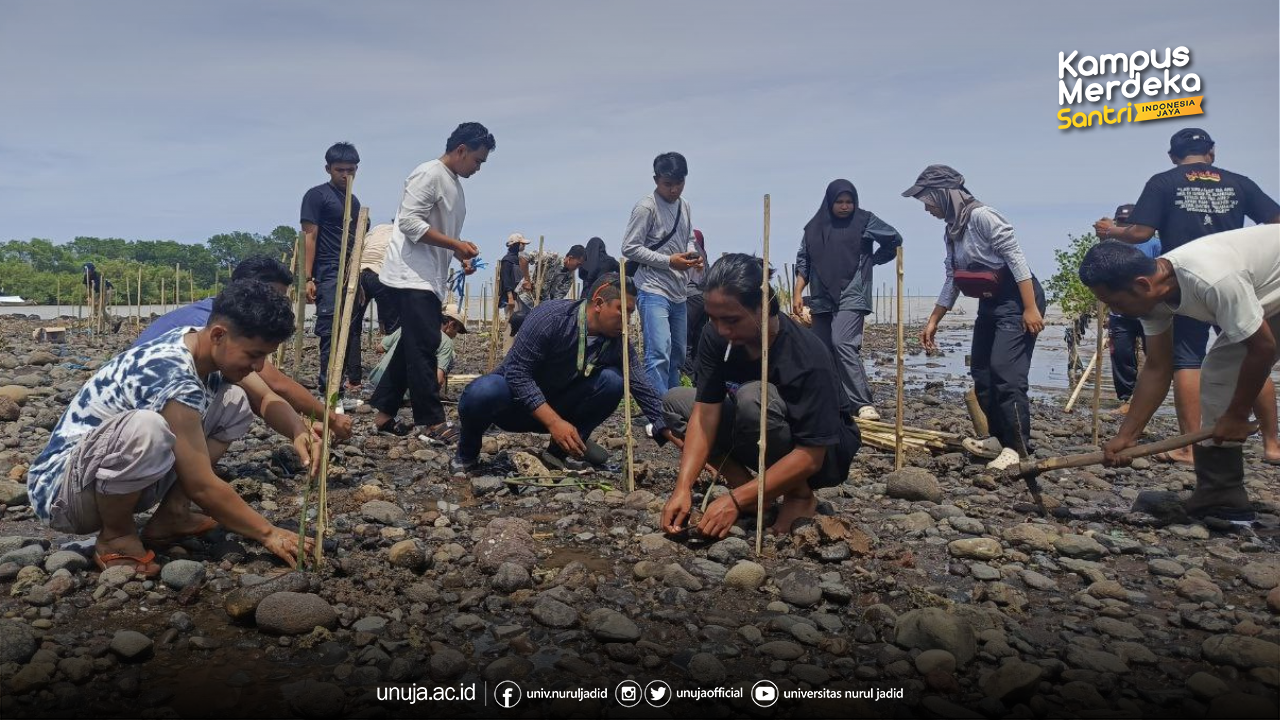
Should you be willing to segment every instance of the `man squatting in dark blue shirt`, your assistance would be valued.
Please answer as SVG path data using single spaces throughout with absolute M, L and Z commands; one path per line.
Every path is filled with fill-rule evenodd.
M 578 464 L 571 458 L 582 458 L 599 466 L 609 459 L 603 450 L 589 441 L 590 434 L 615 411 L 623 397 L 621 335 L 623 330 L 620 282 L 616 272 L 600 276 L 583 300 L 548 300 L 530 311 L 508 356 L 494 371 L 473 381 L 459 397 L 458 409 L 462 434 L 451 466 L 455 472 L 471 472 L 478 463 L 483 435 L 492 424 L 510 432 L 549 432 L 552 438 L 544 457 L 551 456 L 553 463 L 572 467 Z M 649 383 L 632 345 L 629 349 L 631 393 L 653 426 L 653 437 L 660 443 L 673 439 L 664 419 L 661 400 Z M 626 280 L 629 315 L 637 292 L 632 281 Z

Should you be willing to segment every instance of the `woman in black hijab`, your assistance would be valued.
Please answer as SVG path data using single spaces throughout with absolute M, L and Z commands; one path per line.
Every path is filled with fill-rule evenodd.
M 586 254 L 583 263 L 579 266 L 578 273 L 584 289 L 592 287 L 596 279 L 605 274 L 618 271 L 619 267 L 618 261 L 607 253 L 603 240 L 598 237 L 593 237 L 586 244 L 585 248 Z
M 871 312 L 872 267 L 893 260 L 902 241 L 899 233 L 872 213 L 859 207 L 857 190 L 849 180 L 838 179 L 828 185 L 822 205 L 806 225 L 797 256 L 793 311 L 797 316 L 803 312 L 802 295 L 805 288 L 809 289 L 814 331 L 831 351 L 843 389 L 858 417 L 871 420 L 879 419 L 861 356 L 865 317 Z

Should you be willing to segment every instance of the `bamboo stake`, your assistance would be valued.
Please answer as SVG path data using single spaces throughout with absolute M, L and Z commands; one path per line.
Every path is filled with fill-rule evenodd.
M 307 302 L 305 286 L 305 242 L 303 233 L 297 233 L 295 240 L 294 288 L 295 318 L 295 331 L 293 339 L 293 378 L 295 382 L 300 380 L 302 376 L 302 361 L 304 342 L 304 330 Z
M 175 263 L 175 275 L 173 297 L 175 310 L 180 304 L 180 295 L 181 281 L 180 263 Z
M 501 262 L 495 264 L 495 278 L 493 287 L 492 310 L 490 329 L 490 343 L 487 366 L 487 372 L 492 372 L 496 365 L 497 353 L 499 342 L 499 301 L 501 282 Z
M 135 319 L 135 329 L 140 328 L 141 316 L 142 294 L 142 283 L 143 271 L 141 265 L 138 270 L 137 297 L 137 316 Z
M 535 287 L 535 306 L 539 305 L 540 301 L 543 282 L 544 266 L 544 235 L 539 235 L 539 246 L 536 270 Z M 625 290 L 622 294 L 625 296 Z M 623 304 L 625 306 L 625 298 Z
M 60 309 L 61 297 L 60 280 L 60 276 L 56 281 L 56 296 L 55 319 L 61 316 Z
M 632 437 L 632 424 L 630 378 L 630 321 L 628 306 L 630 298 L 627 291 L 626 276 L 626 258 L 622 256 L 619 260 L 619 279 L 622 315 L 622 361 L 624 388 L 624 395 L 623 399 L 625 439 L 626 479 L 628 492 L 634 491 L 634 475 Z
M 896 408 L 895 431 L 895 469 L 900 469 L 904 466 L 905 455 L 902 443 L 903 439 L 904 409 L 904 326 L 902 314 L 903 306 L 904 259 L 903 248 L 899 244 L 896 254 L 897 319 L 896 326 L 897 335 L 896 362 Z
M 346 355 L 345 340 L 348 327 L 347 314 L 338 314 L 345 309 L 349 315 L 350 302 L 339 302 L 345 299 L 350 300 L 350 290 L 346 275 L 348 270 L 347 255 L 349 246 L 354 177 L 347 177 L 343 221 L 337 272 L 335 280 L 334 312 L 331 338 L 329 364 L 327 371 L 324 403 L 326 411 L 322 420 L 322 428 L 315 537 L 314 561 L 317 568 L 324 562 L 323 541 L 327 528 L 327 489 L 329 466 L 331 427 L 330 419 L 338 402 L 338 396 Z M 358 249 L 362 239 L 363 221 L 367 216 L 367 207 L 360 210 Z
M 161 279 L 160 296 L 160 314 L 163 315 L 167 313 L 166 300 L 166 280 L 162 275 Z
M 1100 353 L 1096 352 L 1086 367 L 1080 378 L 1067 403 L 1064 408 L 1064 412 L 1071 412 L 1077 399 L 1094 368 L 1096 363 L 1098 363 L 1100 358 Z M 1109 343 L 1105 338 L 1103 343 L 1104 347 Z
M 767 425 L 769 405 L 768 390 L 768 383 L 770 307 L 769 257 L 770 209 L 770 196 L 765 193 L 763 203 L 764 221 L 763 226 L 761 325 L 761 365 L 757 489 L 756 518 L 756 555 L 761 556 L 763 545 L 763 525 L 767 466 Z
M 88 269 L 85 270 L 86 294 L 86 302 L 88 306 L 89 317 L 88 318 L 88 329 L 91 338 L 94 334 L 94 313 L 96 306 L 94 299 L 94 295 L 92 282 L 92 278 Z
M 1102 314 L 1106 308 L 1100 300 L 1096 306 L 1095 349 L 1096 357 L 1100 359 L 1095 365 L 1095 376 L 1092 401 L 1092 420 L 1093 442 L 1095 446 L 1099 444 L 1100 422 L 1099 416 L 1102 379 L 1102 366 L 1101 357 L 1103 342 L 1103 323 Z

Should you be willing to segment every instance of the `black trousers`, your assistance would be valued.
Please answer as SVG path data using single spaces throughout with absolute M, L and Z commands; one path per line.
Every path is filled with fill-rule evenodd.
M 702 294 L 690 295 L 686 298 L 687 331 L 686 355 L 681 370 L 696 382 L 694 375 L 699 341 L 704 327 L 707 321 L 704 305 L 704 299 Z
M 333 339 L 333 319 L 336 303 L 341 301 L 338 287 L 336 267 L 323 270 L 317 270 L 316 315 L 314 330 L 319 340 L 320 364 L 318 374 L 318 387 L 322 396 L 327 393 L 327 375 Z M 360 345 L 359 318 L 353 313 L 354 322 L 351 324 L 342 368 L 340 372 L 352 385 L 360 384 L 363 372 Z
M 399 326 L 398 306 L 390 296 L 391 290 L 381 283 L 378 274 L 367 268 L 362 270 L 358 280 L 361 292 L 356 299 L 353 312 L 353 330 L 363 323 L 366 311 L 371 303 L 377 302 L 378 323 L 383 334 L 392 334 Z
M 1028 375 L 1037 336 L 1025 332 L 1022 323 L 1023 303 L 1017 285 L 1006 271 L 1001 291 L 996 297 L 981 300 L 975 324 L 971 354 L 971 372 L 978 400 L 988 419 L 991 435 L 1000 441 L 1003 447 L 1012 448 L 1025 457 L 1033 451 L 1030 444 L 1030 403 L 1028 393 Z M 1044 292 L 1038 281 L 1033 277 L 1036 304 L 1043 316 L 1046 306 Z
M 1135 386 L 1138 371 L 1137 360 L 1137 347 L 1140 342 L 1145 352 L 1145 338 L 1143 328 L 1140 320 L 1110 313 L 1108 318 L 1111 347 L 1112 375 L 1117 398 L 1122 401 L 1128 401 L 1131 397 Z
M 437 379 L 437 353 L 441 336 L 442 304 L 439 296 L 433 291 L 387 288 L 398 310 L 401 335 L 387 367 L 372 395 L 370 403 L 376 410 L 394 417 L 398 412 L 406 390 L 409 394 L 414 424 L 429 426 L 443 422 L 445 417 L 439 394 Z

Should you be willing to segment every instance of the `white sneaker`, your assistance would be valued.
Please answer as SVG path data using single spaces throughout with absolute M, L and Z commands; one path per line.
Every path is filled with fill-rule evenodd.
M 877 421 L 881 419 L 881 417 L 877 410 L 871 405 L 860 407 L 857 413 L 857 418 L 870 421 Z
M 989 437 L 982 440 L 967 437 L 962 439 L 962 445 L 964 449 L 978 458 L 990 460 L 998 457 L 1003 449 L 998 440 L 993 437 Z
M 1003 471 L 1012 466 L 1018 465 L 1021 461 L 1019 454 L 1011 448 L 1004 448 L 995 459 L 987 464 L 987 468 L 998 471 Z

